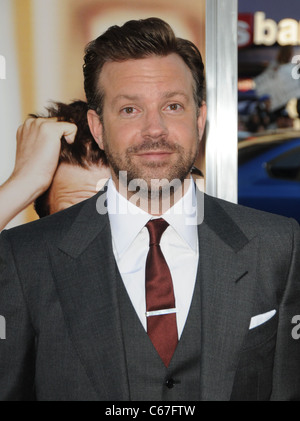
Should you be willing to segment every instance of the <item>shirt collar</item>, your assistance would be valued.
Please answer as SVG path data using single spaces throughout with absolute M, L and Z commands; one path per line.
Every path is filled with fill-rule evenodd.
M 107 194 L 107 207 L 114 244 L 119 257 L 125 252 L 142 229 L 153 216 L 139 208 L 129 201 L 122 195 L 118 192 L 112 179 L 110 178 L 108 183 Z M 196 252 L 197 250 L 197 224 L 193 222 L 197 221 L 197 212 L 195 186 L 192 177 L 187 191 L 183 197 L 171 208 L 161 216 L 170 224 L 185 242 Z

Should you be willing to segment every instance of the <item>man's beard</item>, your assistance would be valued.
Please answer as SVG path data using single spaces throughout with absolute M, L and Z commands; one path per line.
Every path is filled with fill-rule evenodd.
M 151 198 L 149 197 L 161 196 L 164 192 L 164 188 L 169 191 L 171 183 L 175 188 L 181 185 L 188 176 L 195 161 L 198 155 L 200 143 L 198 129 L 197 132 L 197 146 L 196 150 L 186 152 L 182 146 L 176 143 L 169 142 L 162 138 L 157 140 L 149 139 L 138 145 L 130 147 L 122 154 L 111 151 L 105 130 L 103 128 L 103 141 L 104 151 L 113 172 L 124 187 L 128 188 L 130 184 L 130 191 L 135 190 L 135 185 L 141 196 Z M 156 161 L 151 161 L 138 165 L 132 159 L 132 154 L 141 154 L 148 151 L 154 151 L 156 150 L 163 151 L 167 153 L 172 153 L 176 155 L 177 159 L 172 165 L 165 161 L 158 162 Z M 141 179 L 145 182 L 141 184 Z

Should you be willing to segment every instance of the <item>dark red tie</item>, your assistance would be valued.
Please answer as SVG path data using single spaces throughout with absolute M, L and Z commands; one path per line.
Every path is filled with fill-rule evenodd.
M 175 308 L 175 300 L 172 280 L 169 268 L 164 257 L 160 247 L 160 240 L 163 233 L 169 225 L 164 219 L 160 218 L 149 221 L 146 226 L 149 232 L 150 238 L 150 246 L 146 263 L 146 298 L 147 332 L 153 344 L 167 368 L 178 343 L 178 337 Z

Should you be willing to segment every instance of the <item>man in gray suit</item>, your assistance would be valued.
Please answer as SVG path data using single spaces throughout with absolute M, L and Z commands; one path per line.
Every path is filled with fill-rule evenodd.
M 84 67 L 86 93 L 89 106 L 88 117 L 91 130 L 100 148 L 104 149 L 109 160 L 112 176 L 105 189 L 93 198 L 39 221 L 2 233 L 0 243 L 0 313 L 6 321 L 6 336 L 0 342 L 0 400 L 150 400 L 154 401 L 241 400 L 300 400 L 300 343 L 292 332 L 295 327 L 292 322 L 300 311 L 300 283 L 299 226 L 292 220 L 248 209 L 210 197 L 198 191 L 190 177 L 190 172 L 197 155 L 205 124 L 204 72 L 201 55 L 192 43 L 175 37 L 170 27 L 160 19 L 127 22 L 123 27 L 113 27 L 87 46 Z M 169 277 L 172 281 L 172 300 L 168 307 L 149 311 L 147 283 L 154 279 L 153 271 L 161 284 Z M 150 335 L 149 320 L 167 320 L 172 320 L 172 336 L 176 330 L 175 348 L 169 330 L 158 338 L 169 356 L 166 361 Z M 167 227 L 159 240 L 152 240 L 150 226 L 156 218 Z M 154 247 L 161 264 L 148 265 L 148 256 Z M 155 298 L 161 299 L 160 291 Z

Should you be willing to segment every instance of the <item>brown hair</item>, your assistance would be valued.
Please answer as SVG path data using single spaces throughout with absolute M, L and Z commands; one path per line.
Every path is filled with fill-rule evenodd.
M 50 107 L 46 108 L 47 112 L 47 115 L 42 115 L 32 114 L 29 116 L 36 118 L 42 117 L 45 118 L 56 118 L 60 121 L 64 121 L 74 123 L 77 127 L 77 131 L 74 142 L 75 143 L 69 144 L 62 136 L 61 141 L 61 148 L 58 165 L 64 163 L 81 167 L 87 169 L 93 165 L 99 165 L 108 166 L 108 162 L 104 151 L 99 148 L 91 133 L 88 125 L 87 116 L 88 106 L 86 102 L 78 100 L 69 104 L 65 104 L 60 102 L 54 102 Z M 35 209 L 40 218 L 44 217 L 50 214 L 48 200 L 49 189 L 38 198 L 37 198 L 34 204 Z
M 83 68 L 84 74 L 84 86 L 89 108 L 95 110 L 100 117 L 102 118 L 104 93 L 99 85 L 99 78 L 103 65 L 107 62 L 114 61 L 119 62 L 132 59 L 138 59 L 145 58 L 152 55 L 165 56 L 174 53 L 178 54 L 184 61 L 191 71 L 195 82 L 194 93 L 195 101 L 198 107 L 201 107 L 205 98 L 205 87 L 204 66 L 201 55 L 198 49 L 192 42 L 176 37 L 171 27 L 165 22 L 158 18 L 149 18 L 144 20 L 133 20 L 126 23 L 122 26 L 113 26 L 96 39 L 88 44 L 85 50 L 84 64 Z

